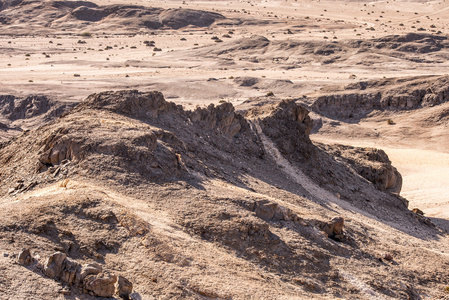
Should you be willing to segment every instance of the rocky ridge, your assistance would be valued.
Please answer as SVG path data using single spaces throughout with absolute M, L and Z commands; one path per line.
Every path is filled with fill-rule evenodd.
M 350 119 L 357 120 L 365 117 L 371 113 L 392 110 L 402 111 L 434 106 L 447 102 L 449 100 L 448 75 L 442 76 L 430 76 L 411 78 L 387 79 L 365 82 L 359 82 L 341 87 L 334 87 L 323 89 L 320 93 L 324 95 L 313 97 L 311 106 L 313 110 L 320 114 L 330 118 L 343 119 L 347 120 Z
M 367 164 L 362 159 L 344 160 L 350 154 L 317 147 L 309 139 L 312 123 L 307 110 L 291 100 L 257 107 L 243 115 L 236 112 L 231 104 L 212 105 L 190 111 L 165 100 L 160 92 L 119 91 L 94 94 L 66 113 L 35 130 L 29 131 L 3 144 L 0 149 L 0 193 L 2 198 L 1 244 L 10 253 L 26 247 L 46 258 L 57 251 L 82 264 L 106 264 L 109 270 L 130 280 L 141 297 L 191 298 L 212 297 L 221 298 L 250 296 L 273 298 L 277 295 L 324 298 L 327 294 L 354 296 L 348 283 L 354 266 L 358 276 L 371 276 L 370 287 L 374 294 L 394 298 L 426 292 L 437 294 L 433 289 L 443 286 L 442 271 L 438 266 L 426 265 L 426 272 L 435 278 L 428 284 L 414 283 L 417 268 L 424 265 L 409 262 L 419 260 L 422 255 L 410 252 L 408 246 L 396 245 L 390 260 L 384 260 L 378 251 L 387 247 L 388 238 L 375 229 L 402 231 L 407 240 L 437 239 L 443 233 L 406 208 L 408 203 L 387 186 L 376 184 L 384 179 L 382 172 L 367 172 L 374 183 L 362 177 Z M 379 288 L 386 272 L 394 271 L 400 279 L 388 287 Z M 382 152 L 368 157 L 370 162 L 380 161 L 383 169 L 390 162 Z M 220 278 L 220 285 L 212 288 L 201 275 L 209 269 L 208 278 Z M 89 297 L 74 283 L 65 292 L 82 297 Z M 2 260 L 6 272 L 24 272 L 14 266 Z M 50 288 L 40 291 L 42 297 L 53 297 L 57 292 Z M 35 281 L 50 287 L 48 275 Z M 1 286 L 12 289 L 16 278 Z M 253 271 L 261 273 L 261 278 L 252 278 Z M 235 287 L 235 279 L 242 283 L 243 288 Z

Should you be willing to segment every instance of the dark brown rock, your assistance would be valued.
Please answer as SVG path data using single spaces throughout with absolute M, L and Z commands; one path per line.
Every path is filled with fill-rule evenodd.
M 80 264 L 77 262 L 69 258 L 66 258 L 63 263 L 63 268 L 61 276 L 61 281 L 70 285 L 74 284 L 75 283 L 76 275 L 80 268 Z
M 62 273 L 64 260 L 67 258 L 66 254 L 59 252 L 55 253 L 49 257 L 45 265 L 44 272 L 45 275 L 53 279 L 59 279 Z
M 105 273 L 101 273 L 96 275 L 89 275 L 84 279 L 83 286 L 85 290 L 91 293 L 95 296 L 104 297 L 112 297 L 115 292 L 115 284 L 117 281 L 117 276 Z
M 270 202 L 267 200 L 261 200 L 256 203 L 256 205 L 255 212 L 257 216 L 267 221 L 272 219 L 276 213 L 276 209 L 278 205 L 275 203 Z
M 32 263 L 34 259 L 33 258 L 29 249 L 27 248 L 23 248 L 21 252 L 19 253 L 18 258 L 18 263 L 22 265 L 26 266 Z
M 333 239 L 340 240 L 344 237 L 343 229 L 344 225 L 344 219 L 341 217 L 334 217 L 332 220 L 322 225 L 322 229 L 326 234 L 328 237 Z
M 77 283 L 82 284 L 85 278 L 90 275 L 96 275 L 102 272 L 102 268 L 101 265 L 95 263 L 93 264 L 82 265 L 76 275 L 76 279 L 75 279 Z
M 123 299 L 129 299 L 129 295 L 132 293 L 133 285 L 129 280 L 124 277 L 119 275 L 118 277 L 117 284 L 117 294 Z

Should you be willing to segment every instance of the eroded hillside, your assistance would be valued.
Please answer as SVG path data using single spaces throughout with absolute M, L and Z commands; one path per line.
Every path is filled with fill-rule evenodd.
M 189 111 L 167 101 L 157 92 L 120 91 L 95 94 L 60 117 L 35 130 L 29 131 L 1 145 L 1 246 L 5 251 L 1 261 L 4 277 L 1 286 L 4 297 L 11 297 L 11 290 L 21 299 L 29 296 L 38 298 L 72 296 L 89 298 L 88 289 L 62 277 L 49 278 L 45 259 L 58 250 L 80 264 L 98 263 L 111 274 L 124 276 L 134 284 L 132 297 L 151 298 L 281 298 L 304 297 L 323 298 L 338 297 L 363 299 L 369 297 L 404 298 L 424 295 L 441 296 L 445 282 L 445 269 L 448 263 L 444 250 L 447 236 L 427 219 L 408 210 L 406 200 L 397 195 L 400 189 L 399 175 L 383 152 L 372 149 L 345 150 L 337 146 L 317 147 L 309 139 L 312 123 L 307 110 L 290 100 L 254 108 L 242 116 L 228 103 Z M 24 266 L 14 263 L 23 247 L 30 249 L 35 260 Z M 344 219 L 343 230 L 330 221 Z M 388 285 L 384 282 L 387 275 L 395 274 Z

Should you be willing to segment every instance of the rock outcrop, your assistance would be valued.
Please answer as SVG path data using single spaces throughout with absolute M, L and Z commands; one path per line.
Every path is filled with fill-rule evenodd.
M 39 116 L 43 116 L 45 122 L 58 116 L 68 109 L 73 104 L 63 104 L 63 103 L 54 101 L 45 96 L 39 95 L 32 95 L 24 97 L 16 97 L 12 95 L 0 95 L 0 117 L 10 121 L 14 121 L 20 119 L 28 119 Z
M 402 176 L 392 164 L 384 150 L 371 148 L 361 148 L 349 146 L 337 145 L 323 145 L 327 152 L 332 154 L 348 163 L 357 173 L 375 185 L 380 191 L 387 191 L 391 193 L 399 194 L 402 187 Z
M 313 102 L 312 109 L 316 112 L 330 118 L 343 119 L 351 119 L 356 120 L 364 117 L 374 111 L 395 110 L 408 110 L 437 105 L 449 101 L 449 76 L 432 77 L 420 77 L 406 80 L 402 79 L 387 79 L 369 82 L 361 82 L 346 86 L 342 89 L 337 88 L 331 94 L 317 97 Z M 330 89 L 328 87 L 323 93 L 328 93 Z
M 31 254 L 30 250 L 27 248 L 25 248 L 19 253 L 17 261 L 20 265 L 22 265 L 26 266 L 31 264 L 34 260 L 34 259 Z
M 294 152 L 299 151 L 309 152 L 311 143 L 309 137 L 313 124 L 307 109 L 297 104 L 292 100 L 284 100 L 278 103 L 250 109 L 245 115 L 248 119 L 254 119 L 262 129 L 263 133 L 275 142 L 281 152 L 286 155 L 290 155 Z
M 343 230 L 344 226 L 344 219 L 341 217 L 334 217 L 332 220 L 322 225 L 321 228 L 329 238 L 339 241 L 343 241 L 344 239 L 344 234 Z
M 61 282 L 70 286 L 81 287 L 83 291 L 98 297 L 111 297 L 115 294 L 118 294 L 121 298 L 128 299 L 132 291 L 133 286 L 131 282 L 123 276 L 117 276 L 103 270 L 101 266 L 97 264 L 91 264 L 83 265 L 72 259 L 68 258 L 66 254 L 60 252 L 56 252 L 49 257 L 46 262 L 44 268 L 44 274 L 48 277 Z

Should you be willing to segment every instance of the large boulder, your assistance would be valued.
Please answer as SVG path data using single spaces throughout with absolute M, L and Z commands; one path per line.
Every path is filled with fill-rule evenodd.
M 120 275 L 118 276 L 117 285 L 117 293 L 119 296 L 120 297 L 124 299 L 129 299 L 129 295 L 132 293 L 133 285 L 129 280 L 124 277 Z
M 44 268 L 44 274 L 49 277 L 53 279 L 59 280 L 61 277 L 64 265 L 64 261 L 67 257 L 65 253 L 60 252 L 56 252 L 48 258 Z
M 112 297 L 115 292 L 115 284 L 117 281 L 117 276 L 111 274 L 105 273 L 101 273 L 96 275 L 89 275 L 84 279 L 83 284 L 84 289 L 95 296 L 102 297 Z

